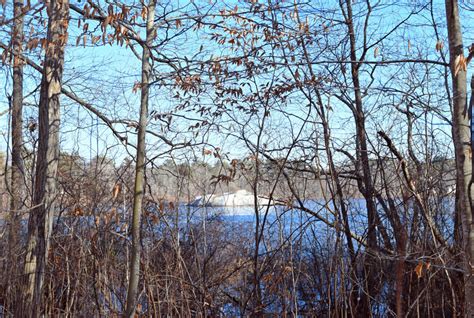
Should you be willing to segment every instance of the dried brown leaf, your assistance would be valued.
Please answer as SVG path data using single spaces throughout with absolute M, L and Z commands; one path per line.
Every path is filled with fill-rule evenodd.
M 120 184 L 116 184 L 113 189 L 113 199 L 116 199 L 118 196 L 121 190 L 121 188 Z
M 415 269 L 415 273 L 416 273 L 418 279 L 420 279 L 422 276 L 423 267 L 423 263 L 421 262 L 419 262 Z
M 467 70 L 467 63 L 466 59 L 463 54 L 461 54 L 457 56 L 455 60 L 455 68 L 454 75 L 457 76 L 460 71 L 462 71 L 466 72 Z

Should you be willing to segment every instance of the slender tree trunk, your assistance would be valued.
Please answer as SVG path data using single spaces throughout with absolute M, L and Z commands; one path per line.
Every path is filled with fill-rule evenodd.
M 23 124 L 22 114 L 23 106 L 23 62 L 20 57 L 23 52 L 23 26 L 24 22 L 23 13 L 23 0 L 14 0 L 14 17 L 12 31 L 12 40 L 14 56 L 13 71 L 13 87 L 11 107 L 11 125 L 12 155 L 11 172 L 10 189 L 11 193 L 10 210 L 9 245 L 9 257 L 11 264 L 10 268 L 11 274 L 8 278 L 10 282 L 9 287 L 9 294 L 16 298 L 17 293 L 16 282 L 11 280 L 18 275 L 17 271 L 18 257 L 18 248 L 20 228 L 21 212 L 24 206 L 24 166 L 22 154 L 23 140 L 22 128 Z M 11 285 L 12 281 L 14 285 Z
M 48 25 L 47 40 L 39 103 L 39 140 L 33 199 L 33 209 L 29 219 L 27 250 L 25 265 L 26 284 L 25 288 L 26 314 L 31 317 L 38 317 L 42 310 L 42 291 L 50 237 L 55 209 L 56 184 L 59 155 L 60 101 L 61 84 L 64 62 L 64 53 L 68 35 L 67 33 L 69 18 L 69 0 L 46 1 L 47 12 L 49 19 Z
M 471 200 L 470 187 L 472 180 L 472 155 L 470 147 L 470 127 L 468 110 L 467 105 L 467 89 L 466 70 L 460 62 L 464 58 L 463 49 L 462 33 L 460 21 L 458 4 L 457 0 L 446 0 L 446 11 L 450 57 L 450 65 L 452 76 L 453 103 L 452 116 L 452 132 L 455 149 L 456 169 L 456 201 L 455 205 L 457 213 L 461 213 L 463 239 L 462 242 L 464 254 L 465 283 L 464 304 L 464 317 L 474 317 L 474 268 L 472 262 L 474 254 L 474 235 Z
M 141 240 L 140 234 L 142 205 L 145 187 L 144 183 L 145 173 L 146 145 L 146 133 L 148 110 L 149 90 L 149 86 L 151 74 L 151 61 L 150 63 L 151 54 L 150 49 L 152 45 L 154 37 L 154 26 L 155 0 L 150 0 L 147 9 L 146 40 L 143 46 L 142 59 L 141 99 L 138 132 L 134 193 L 132 225 L 132 242 L 129 281 L 127 297 L 126 317 L 134 317 L 136 308 L 140 270 Z
M 406 237 L 404 229 L 400 229 L 400 233 L 396 234 L 398 259 L 395 265 L 395 299 L 396 317 L 404 317 L 405 315 L 404 293 L 405 279 L 405 267 L 406 247 Z
M 13 72 L 13 87 L 11 108 L 12 124 L 12 155 L 11 178 L 11 200 L 10 204 L 11 212 L 11 221 L 10 242 L 11 246 L 16 246 L 19 221 L 19 210 L 23 207 L 24 169 L 22 154 L 23 141 L 22 128 L 23 122 L 22 118 L 23 102 L 23 62 L 20 57 L 23 51 L 22 47 L 23 37 L 23 0 L 14 0 L 14 13 L 15 17 L 12 32 L 12 39 L 14 55 Z
M 362 180 L 357 183 L 360 191 L 365 198 L 367 211 L 368 223 L 367 239 L 368 253 L 370 253 L 377 249 L 376 225 L 376 212 L 375 195 L 370 166 L 365 125 L 365 116 L 363 108 L 363 101 L 360 84 L 359 73 L 360 62 L 357 56 L 357 46 L 353 21 L 352 5 L 350 0 L 346 0 L 346 22 L 348 29 L 350 45 L 351 73 L 354 90 L 354 101 L 355 107 L 352 109 L 354 116 L 356 128 L 356 143 L 357 147 L 356 151 L 357 157 L 358 167 L 361 171 Z M 359 316 L 371 317 L 371 307 L 370 298 L 375 296 L 375 273 L 371 273 L 372 263 L 375 260 L 371 257 L 367 257 L 366 272 L 367 290 L 360 292 L 361 300 L 357 310 Z

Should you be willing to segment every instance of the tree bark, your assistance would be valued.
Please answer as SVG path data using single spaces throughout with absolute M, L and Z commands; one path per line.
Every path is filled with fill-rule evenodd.
M 146 132 L 148 112 L 149 88 L 151 73 L 151 53 L 150 49 L 153 43 L 154 35 L 154 26 L 155 0 L 150 0 L 147 9 L 146 40 L 143 45 L 142 62 L 141 99 L 137 143 L 136 164 L 134 194 L 132 224 L 132 241 L 129 282 L 127 296 L 126 317 L 134 317 L 136 309 L 137 301 L 138 287 L 140 272 L 141 242 L 141 222 L 142 204 L 145 187 L 145 170 L 146 148 Z
M 30 317 L 39 317 L 42 309 L 42 291 L 51 231 L 55 209 L 57 174 L 59 155 L 60 102 L 61 84 L 64 62 L 64 54 L 68 36 L 67 32 L 69 19 L 69 0 L 60 0 L 54 1 L 48 0 L 46 4 L 47 12 L 49 18 L 47 36 L 47 41 L 40 93 L 39 112 L 39 140 L 33 199 L 33 209 L 30 215 L 28 226 L 28 233 L 27 252 L 25 262 L 25 275 L 26 279 L 25 294 L 25 309 Z
M 450 61 L 450 65 L 452 77 L 453 102 L 452 117 L 452 132 L 455 149 L 456 173 L 456 213 L 461 213 L 462 233 L 462 248 L 464 252 L 464 283 L 465 281 L 464 306 L 463 310 L 465 317 L 474 317 L 474 268 L 472 264 L 474 253 L 474 235 L 470 187 L 472 180 L 472 157 L 470 140 L 471 136 L 468 110 L 467 105 L 467 89 L 466 70 L 460 62 L 464 59 L 463 48 L 462 33 L 460 21 L 458 4 L 457 0 L 446 0 L 446 14 L 449 43 Z
M 13 59 L 13 85 L 11 109 L 12 125 L 12 154 L 11 177 L 11 200 L 10 204 L 11 212 L 11 232 L 15 232 L 10 234 L 10 244 L 16 244 L 17 238 L 19 218 L 19 210 L 23 207 L 24 171 L 24 167 L 22 155 L 23 140 L 22 129 L 23 122 L 22 118 L 23 102 L 23 62 L 20 57 L 23 51 L 22 47 L 23 37 L 23 0 L 14 0 L 14 12 L 15 18 L 13 21 L 12 36 L 13 50 L 15 55 Z
M 9 282 L 8 286 L 10 295 L 16 298 L 17 292 L 16 284 L 13 278 L 17 277 L 18 247 L 20 229 L 21 211 L 24 207 L 24 191 L 25 187 L 24 180 L 24 166 L 22 153 L 23 143 L 23 136 L 22 132 L 23 124 L 22 114 L 23 108 L 23 67 L 24 63 L 19 56 L 23 53 L 23 27 L 24 23 L 23 12 L 23 0 L 14 0 L 14 17 L 12 31 L 12 48 L 14 53 L 13 62 L 13 87 L 11 105 L 11 131 L 12 149 L 10 191 L 11 195 L 10 206 L 9 247 L 9 259 L 11 263 L 10 269 L 11 273 L 8 278 Z

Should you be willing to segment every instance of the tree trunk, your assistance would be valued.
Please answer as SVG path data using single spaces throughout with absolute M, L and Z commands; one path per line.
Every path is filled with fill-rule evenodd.
M 470 195 L 470 186 L 472 179 L 472 155 L 470 147 L 470 133 L 469 116 L 467 106 L 467 89 L 466 70 L 459 61 L 464 58 L 463 49 L 462 33 L 457 0 L 446 0 L 446 13 L 449 43 L 450 59 L 450 65 L 452 76 L 453 103 L 452 116 L 452 132 L 455 149 L 456 169 L 456 213 L 461 213 L 462 227 L 462 248 L 464 252 L 465 287 L 464 302 L 464 317 L 474 317 L 474 268 L 471 263 L 474 255 L 474 236 L 471 200 Z
M 142 204 L 145 188 L 144 184 L 146 151 L 146 133 L 148 110 L 149 86 L 151 71 L 151 65 L 150 61 L 151 55 L 150 49 L 152 45 L 154 37 L 154 26 L 155 0 L 150 0 L 147 9 L 146 41 L 143 45 L 142 62 L 141 99 L 137 143 L 136 166 L 134 192 L 132 227 L 132 242 L 130 268 L 129 282 L 127 296 L 126 317 L 134 317 L 136 309 L 140 268 L 141 240 L 140 235 Z
M 20 57 L 23 52 L 22 46 L 23 42 L 23 27 L 24 23 L 23 12 L 23 0 L 14 0 L 14 17 L 12 30 L 13 60 L 13 88 L 11 106 L 11 125 L 12 155 L 11 168 L 10 191 L 11 195 L 10 208 L 9 245 L 9 259 L 11 263 L 10 269 L 11 273 L 8 278 L 9 282 L 8 286 L 9 290 L 9 294 L 16 298 L 18 282 L 12 281 L 12 278 L 17 277 L 18 251 L 18 239 L 20 231 L 21 210 L 24 208 L 24 166 L 22 154 L 23 142 L 22 128 L 23 124 L 22 114 L 23 106 L 23 62 Z
M 347 10 L 346 17 L 346 22 L 348 29 L 350 45 L 351 73 L 352 81 L 354 88 L 354 101 L 355 107 L 352 108 L 356 127 L 356 148 L 357 165 L 356 169 L 362 170 L 361 178 L 358 182 L 358 187 L 366 202 L 366 206 L 368 222 L 367 239 L 368 255 L 377 249 L 376 222 L 376 214 L 375 193 L 372 178 L 368 153 L 367 139 L 365 127 L 365 116 L 363 108 L 363 101 L 360 84 L 359 72 L 359 68 L 361 64 L 357 56 L 357 47 L 353 20 L 352 5 L 350 0 L 346 0 L 346 6 Z M 358 316 L 371 317 L 371 304 L 370 299 L 375 296 L 375 274 L 371 270 L 373 267 L 374 258 L 367 255 L 365 274 L 365 278 L 368 290 L 359 292 L 361 299 L 357 308 Z
M 63 75 L 64 53 L 68 36 L 67 32 L 69 19 L 69 0 L 62 0 L 52 1 L 46 1 L 47 12 L 49 19 L 47 37 L 47 42 L 41 86 L 39 108 L 39 140 L 33 199 L 33 210 L 29 217 L 27 251 L 25 265 L 26 284 L 25 289 L 25 308 L 29 317 L 38 317 L 42 309 L 42 290 L 50 238 L 55 208 L 57 173 L 59 157 L 60 100 L 62 73 Z

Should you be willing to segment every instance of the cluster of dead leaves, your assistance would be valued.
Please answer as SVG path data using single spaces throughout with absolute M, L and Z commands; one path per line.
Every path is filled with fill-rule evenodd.
M 429 262 L 424 262 L 420 261 L 415 268 L 415 272 L 417 276 L 418 280 L 419 279 L 423 276 L 424 271 L 426 273 L 430 268 L 431 267 L 431 263 L 428 261 Z

